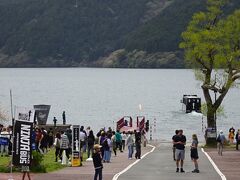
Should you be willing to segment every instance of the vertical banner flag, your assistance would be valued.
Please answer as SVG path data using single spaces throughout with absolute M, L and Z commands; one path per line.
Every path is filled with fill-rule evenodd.
M 15 121 L 14 132 L 14 143 L 13 141 L 14 146 L 13 155 L 13 164 L 17 166 L 30 166 L 31 162 L 32 152 L 32 138 L 33 123 L 28 121 L 21 121 L 17 120 Z
M 80 126 L 78 125 L 73 125 L 72 128 L 72 133 L 73 131 L 72 138 L 72 166 L 75 167 L 80 166 L 81 162 L 80 161 L 80 136 L 79 138 L 80 132 Z
M 34 119 L 34 121 L 37 121 L 37 124 L 40 125 L 46 125 L 48 116 L 49 115 L 50 107 L 52 106 L 48 105 L 34 105 L 35 114 Z

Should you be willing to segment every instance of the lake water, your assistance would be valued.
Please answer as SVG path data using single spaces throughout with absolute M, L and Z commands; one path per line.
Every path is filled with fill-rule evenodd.
M 123 116 L 132 116 L 135 120 L 137 115 L 143 115 L 153 123 L 153 119 L 156 118 L 156 131 L 153 132 L 153 138 L 170 141 L 175 129 L 182 128 L 189 141 L 192 133 L 197 133 L 200 140 L 203 140 L 202 125 L 205 124 L 206 118 L 204 118 L 202 123 L 202 116 L 194 114 L 185 114 L 182 110 L 182 104 L 179 102 L 184 94 L 196 94 L 204 100 L 199 81 L 195 80 L 193 70 L 159 69 L 107 69 L 85 68 L 32 68 L 8 69 L 2 68 L 0 72 L 1 91 L 0 92 L 0 106 L 7 111 L 10 118 L 10 103 L 9 90 L 12 89 L 13 97 L 13 104 L 17 106 L 31 107 L 35 104 L 47 104 L 52 105 L 47 123 L 51 123 L 54 116 L 58 119 L 58 123 L 62 123 L 62 113 L 65 109 L 66 115 L 67 123 L 78 124 L 86 126 L 91 126 L 95 131 L 102 127 L 115 126 L 115 122 Z M 231 89 L 227 95 L 223 103 L 226 117 L 218 117 L 218 130 L 223 129 L 226 134 L 230 127 L 240 128 L 240 89 Z M 139 110 L 139 104 L 143 106 Z

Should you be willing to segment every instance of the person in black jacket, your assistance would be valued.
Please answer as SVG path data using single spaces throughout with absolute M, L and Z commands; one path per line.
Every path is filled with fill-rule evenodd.
M 99 180 L 102 180 L 102 172 L 103 166 L 102 162 L 101 149 L 100 151 L 101 147 L 99 144 L 95 144 L 94 147 L 94 151 L 92 156 L 93 160 L 93 162 L 95 170 L 94 180 L 97 180 L 99 176 Z
M 176 150 L 176 146 L 177 145 L 173 144 L 173 160 L 176 161 L 175 154 Z M 175 138 L 178 134 L 179 130 L 175 130 L 175 134 L 172 138 L 173 142 Z
M 183 130 L 179 130 L 178 135 L 174 137 L 173 142 L 174 146 L 175 144 L 176 150 L 175 155 L 176 161 L 176 165 L 177 167 L 176 172 L 179 172 L 179 163 L 181 168 L 180 171 L 182 173 L 186 172 L 183 170 L 183 166 L 185 157 L 185 152 L 186 138 L 183 134 Z

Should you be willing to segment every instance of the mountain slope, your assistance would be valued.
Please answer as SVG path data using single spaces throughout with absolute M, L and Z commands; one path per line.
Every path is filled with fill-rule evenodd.
M 7 0 L 0 0 L 0 67 L 32 67 L 87 66 L 112 67 L 125 67 L 140 68 L 183 67 L 182 55 L 178 48 L 181 33 L 186 27 L 194 12 L 205 9 L 205 0 L 201 1 L 197 0 L 104 0 Z M 230 10 L 240 7 L 240 1 L 234 0 Z M 119 51 L 122 59 L 115 58 L 114 55 L 119 55 Z M 118 50 L 123 48 L 123 52 Z M 114 56 L 114 61 L 110 60 Z

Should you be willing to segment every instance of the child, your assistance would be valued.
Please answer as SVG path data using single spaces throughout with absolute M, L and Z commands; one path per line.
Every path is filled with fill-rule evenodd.
M 97 179 L 99 175 L 99 180 L 102 180 L 102 172 L 103 166 L 102 161 L 101 150 L 101 146 L 99 144 L 95 144 L 94 147 L 94 151 L 92 156 L 93 160 L 93 162 L 95 170 L 94 180 L 98 180 Z
M 194 173 L 198 173 L 200 172 L 198 168 L 198 163 L 197 161 L 199 157 L 198 156 L 198 149 L 197 151 L 198 143 L 198 139 L 196 134 L 193 134 L 192 137 L 191 153 L 191 159 L 193 160 L 195 167 L 195 169 L 191 172 Z

